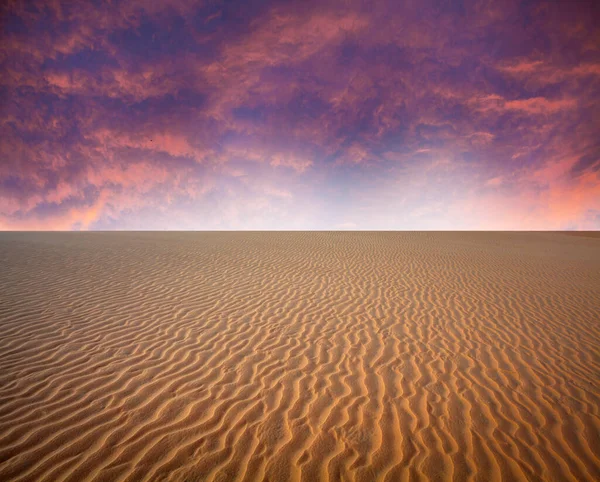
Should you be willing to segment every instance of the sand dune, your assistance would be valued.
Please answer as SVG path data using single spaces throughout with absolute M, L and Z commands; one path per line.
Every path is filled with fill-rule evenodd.
M 1 233 L 0 240 L 0 480 L 224 480 L 345 480 L 368 481 L 437 480 L 600 480 L 600 239 L 551 233 Z

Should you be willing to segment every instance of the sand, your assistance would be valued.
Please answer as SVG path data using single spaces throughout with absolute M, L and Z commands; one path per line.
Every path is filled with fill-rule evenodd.
M 0 480 L 224 480 L 386 480 L 600 480 L 600 238 L 556 233 L 0 233 Z

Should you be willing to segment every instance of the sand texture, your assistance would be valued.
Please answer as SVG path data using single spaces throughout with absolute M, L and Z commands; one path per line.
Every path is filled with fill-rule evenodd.
M 0 233 L 0 480 L 98 481 L 129 480 L 307 480 L 392 481 L 415 480 L 600 480 L 600 237 L 570 236 L 563 233 L 456 233 L 248 232 L 244 233 Z

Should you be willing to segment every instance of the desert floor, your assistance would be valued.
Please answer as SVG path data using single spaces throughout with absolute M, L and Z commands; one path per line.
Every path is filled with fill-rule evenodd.
M 0 233 L 0 480 L 273 480 L 482 480 L 600 480 L 600 237 L 555 233 L 473 233 L 231 232 L 213 233 Z

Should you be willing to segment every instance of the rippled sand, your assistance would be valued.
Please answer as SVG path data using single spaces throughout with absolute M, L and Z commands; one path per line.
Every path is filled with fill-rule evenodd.
M 600 238 L 555 233 L 292 233 L 0 233 L 0 480 L 389 480 L 600 480 Z

